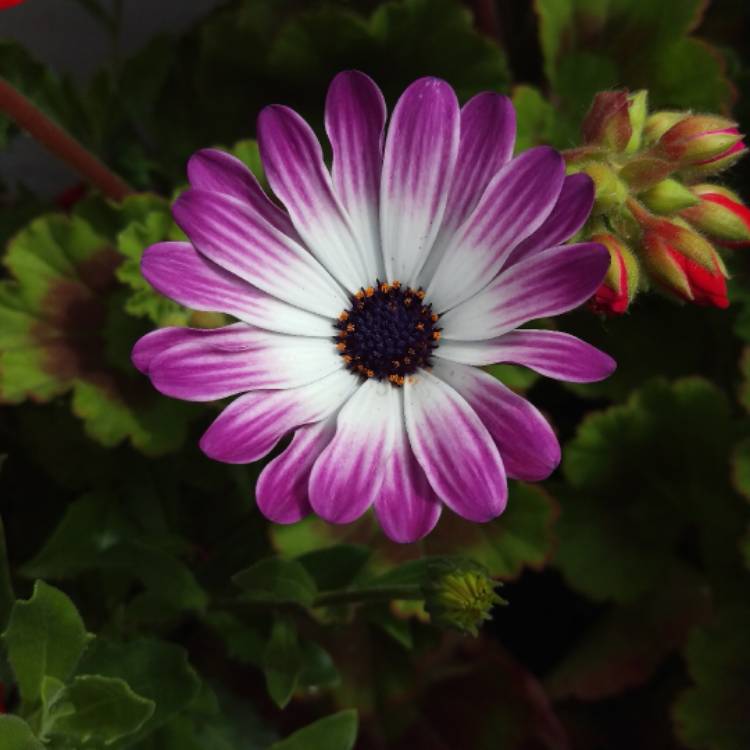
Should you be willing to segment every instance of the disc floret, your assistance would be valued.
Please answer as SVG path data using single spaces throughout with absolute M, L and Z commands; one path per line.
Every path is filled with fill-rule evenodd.
M 421 288 L 404 287 L 399 281 L 385 282 L 378 281 L 372 286 L 364 287 L 351 296 L 349 308 L 341 313 L 334 325 L 336 330 L 335 343 L 348 368 L 364 379 L 388 380 L 395 386 L 402 386 L 407 378 L 421 368 L 429 368 L 441 335 L 441 329 L 437 325 L 439 317 L 425 301 L 425 291 Z

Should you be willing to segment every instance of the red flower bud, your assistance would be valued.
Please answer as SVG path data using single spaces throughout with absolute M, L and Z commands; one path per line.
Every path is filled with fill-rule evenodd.
M 633 132 L 629 114 L 630 103 L 627 91 L 609 91 L 597 94 L 594 99 L 592 105 L 583 122 L 582 127 L 583 140 L 585 144 L 600 145 L 618 151 L 623 151 L 628 144 Z
M 729 304 L 726 285 L 726 272 L 719 257 L 712 248 L 711 267 L 707 268 L 672 245 L 657 231 L 650 229 L 644 233 L 643 248 L 644 263 L 652 279 L 667 291 L 685 300 L 698 304 L 726 308 Z
M 0 0 L 0 10 L 6 9 L 20 4 L 26 0 Z
M 602 284 L 589 302 L 589 307 L 593 312 L 608 315 L 619 315 L 626 311 L 638 288 L 638 265 L 634 255 L 615 235 L 608 233 L 602 233 L 591 236 L 591 241 L 601 243 L 609 250 L 611 259 L 610 266 Z
M 725 168 L 738 159 L 746 150 L 742 141 L 743 137 L 737 128 L 735 123 L 722 117 L 711 115 L 691 115 L 679 121 L 663 133 L 654 147 L 655 153 L 663 157 L 680 163 L 681 167 L 704 172 L 708 170 L 712 172 Z
M 695 185 L 690 189 L 702 201 L 696 206 L 687 208 L 681 212 L 682 216 L 717 243 L 727 247 L 750 247 L 750 209 L 744 205 L 738 196 L 730 190 L 712 184 Z

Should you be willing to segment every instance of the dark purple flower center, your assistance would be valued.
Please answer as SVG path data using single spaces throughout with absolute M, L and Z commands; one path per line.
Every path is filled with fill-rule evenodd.
M 398 281 L 389 284 L 378 282 L 376 286 L 361 290 L 351 297 L 351 307 L 340 315 L 335 325 L 337 332 L 335 337 L 336 345 L 348 368 L 365 379 L 389 380 L 394 385 L 401 386 L 407 377 L 421 367 L 430 367 L 433 350 L 437 349 L 441 329 L 437 327 L 438 315 L 432 312 L 431 305 L 423 303 L 425 292 L 421 289 L 404 288 Z

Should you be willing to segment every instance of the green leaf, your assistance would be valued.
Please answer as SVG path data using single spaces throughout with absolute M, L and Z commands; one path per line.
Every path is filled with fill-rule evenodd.
M 0 715 L 0 750 L 43 750 L 44 746 L 35 737 L 27 723 L 17 716 L 7 715 Z
M 575 438 L 563 450 L 563 468 L 568 484 L 555 490 L 563 511 L 557 526 L 560 541 L 557 560 L 570 585 L 596 599 L 628 603 L 659 587 L 665 576 L 681 565 L 679 550 L 682 541 L 692 528 L 697 530 L 701 561 L 720 581 L 729 567 L 736 565 L 737 550 L 717 540 L 735 538 L 744 518 L 741 505 L 730 489 L 728 463 L 731 441 L 728 405 L 722 393 L 702 378 L 689 378 L 670 384 L 655 380 L 633 395 L 627 404 L 589 415 L 582 423 Z
M 307 607 L 312 606 L 317 590 L 315 581 L 299 562 L 274 557 L 264 559 L 233 576 L 234 583 L 243 589 L 243 600 L 251 602 L 267 602 L 277 604 L 299 604 Z
M 357 737 L 358 720 L 356 710 L 346 710 L 319 720 L 271 746 L 268 750 L 352 750 Z
M 436 528 L 423 542 L 423 548 L 426 553 L 433 555 L 461 554 L 483 564 L 492 576 L 507 579 L 517 577 L 525 567 L 538 569 L 544 566 L 551 553 L 555 539 L 553 525 L 557 515 L 557 507 L 553 499 L 540 487 L 512 481 L 509 486 L 509 497 L 506 510 L 501 517 L 486 524 L 475 524 L 468 522 L 453 514 L 445 514 Z
M 155 710 L 135 735 L 129 737 L 122 747 L 134 744 L 167 722 L 191 703 L 200 691 L 200 681 L 188 662 L 186 652 L 176 645 L 149 639 L 141 639 L 123 643 L 98 638 L 85 654 L 78 668 L 78 675 L 95 674 L 124 681 L 141 697 L 155 704 Z
M 264 653 L 264 670 L 267 689 L 269 694 L 279 708 L 283 709 L 288 704 L 298 685 L 303 666 L 303 657 L 295 628 L 287 618 L 277 618 L 274 622 L 269 640 Z
M 663 581 L 660 588 L 631 604 L 615 607 L 605 613 L 588 629 L 579 634 L 575 645 L 547 679 L 545 686 L 552 699 L 601 700 L 638 686 L 646 682 L 670 653 L 681 647 L 694 626 L 709 619 L 711 606 L 708 587 L 691 575 L 680 575 Z
M 312 577 L 318 590 L 326 590 L 344 588 L 354 580 L 363 568 L 370 556 L 370 548 L 361 545 L 349 544 L 340 544 L 309 551 L 296 559 Z
M 39 699 L 44 676 L 49 676 L 65 681 L 75 668 L 85 649 L 90 637 L 76 608 L 65 594 L 41 581 L 36 582 L 31 599 L 17 601 L 13 607 L 7 628 L 3 636 L 8 653 L 8 658 L 13 668 L 23 701 L 30 706 Z
M 236 142 L 229 151 L 246 165 L 262 185 L 267 184 L 257 141 L 254 139 L 246 139 Z
M 314 641 L 303 641 L 301 645 L 301 667 L 298 680 L 299 687 L 318 689 L 337 685 L 340 681 L 340 676 L 329 653 Z
M 60 736 L 74 743 L 111 745 L 122 738 L 135 734 L 154 713 L 155 703 L 135 693 L 126 682 L 118 678 L 104 677 L 100 675 L 79 675 L 57 695 L 50 711 L 51 726 L 47 732 L 52 736 Z
M 750 724 L 747 719 L 750 714 L 750 691 L 747 684 L 750 671 L 750 610 L 746 605 L 721 613 L 715 622 L 696 630 L 690 638 L 686 652 L 688 670 L 695 684 L 680 696 L 674 708 L 673 714 L 678 736 L 687 746 L 696 750 L 746 750 L 750 745 Z

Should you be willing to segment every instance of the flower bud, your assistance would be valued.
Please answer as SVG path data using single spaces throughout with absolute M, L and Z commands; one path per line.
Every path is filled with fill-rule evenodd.
M 698 205 L 681 211 L 681 216 L 716 242 L 727 247 L 750 247 L 750 210 L 735 193 L 725 188 L 710 184 L 702 184 L 691 187 L 692 191 L 699 201 Z
M 685 254 L 665 240 L 658 232 L 647 230 L 644 236 L 643 247 L 643 263 L 651 278 L 665 290 L 683 299 L 697 304 L 726 308 L 729 304 L 726 285 L 726 271 L 717 253 L 712 249 L 711 261 L 708 268 Z
M 639 199 L 653 212 L 661 214 L 672 214 L 700 203 L 700 199 L 693 194 L 690 189 L 677 180 L 669 178 L 657 183 L 647 190 L 639 195 Z
M 639 281 L 639 270 L 638 263 L 633 253 L 621 240 L 611 233 L 600 233 L 592 236 L 589 241 L 600 243 L 608 249 L 611 260 L 609 268 L 602 284 L 596 292 L 588 305 L 593 312 L 609 315 L 616 315 L 624 313 L 637 292 Z
M 623 151 L 629 143 L 633 132 L 628 111 L 630 106 L 627 90 L 602 92 L 596 95 L 589 111 L 582 124 L 582 134 L 584 144 L 601 146 L 616 151 Z
M 647 112 L 648 91 L 641 90 L 632 94 L 628 97 L 629 105 L 628 111 L 632 133 L 630 139 L 625 148 L 625 152 L 629 154 L 634 153 L 640 149 L 643 137 L 643 133 Z
M 730 167 L 747 154 L 748 150 L 738 130 L 734 129 L 739 140 L 723 152 L 715 156 L 693 164 L 681 171 L 685 178 L 689 180 L 695 180 L 704 177 L 716 174 Z
M 682 167 L 696 167 L 714 163 L 737 151 L 737 146 L 742 140 L 742 134 L 738 131 L 735 123 L 725 118 L 713 115 L 691 115 L 681 120 L 663 133 L 654 147 L 655 153 L 667 159 L 679 162 Z
M 430 582 L 425 589 L 425 607 L 434 624 L 477 635 L 479 626 L 485 621 L 491 619 L 491 611 L 494 605 L 508 603 L 494 591 L 501 584 L 491 579 L 486 569 L 474 561 L 463 559 L 446 559 L 433 562 L 429 569 Z
M 604 213 L 623 205 L 628 196 L 628 189 L 613 169 L 603 162 L 589 162 L 580 169 L 591 177 L 595 186 L 595 200 L 592 213 Z
M 619 177 L 636 193 L 645 190 L 665 179 L 675 171 L 675 165 L 667 160 L 649 155 L 645 154 L 637 156 L 625 164 L 620 171 Z
M 648 116 L 645 122 L 643 130 L 643 141 L 645 145 L 650 145 L 654 143 L 668 130 L 680 121 L 689 116 L 689 112 L 673 111 L 659 111 Z

